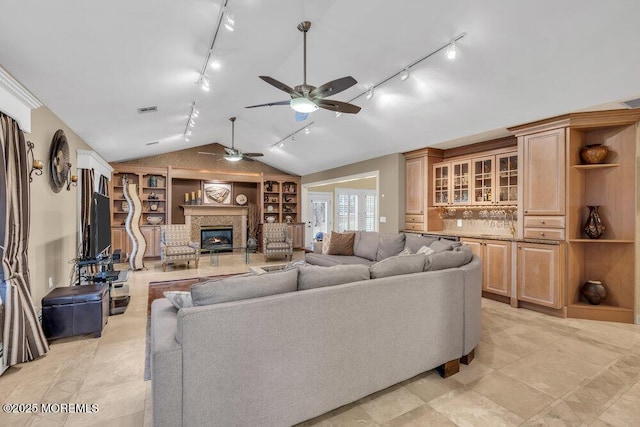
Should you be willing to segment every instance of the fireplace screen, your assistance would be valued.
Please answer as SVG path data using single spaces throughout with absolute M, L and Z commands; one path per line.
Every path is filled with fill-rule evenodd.
M 204 227 L 200 229 L 201 239 L 201 247 L 205 253 L 214 250 L 217 252 L 231 252 L 233 249 L 233 226 L 214 226 L 212 227 Z

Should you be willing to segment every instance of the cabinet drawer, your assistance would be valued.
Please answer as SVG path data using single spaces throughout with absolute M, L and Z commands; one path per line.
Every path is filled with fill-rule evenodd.
M 405 215 L 405 222 L 408 223 L 423 223 L 424 221 L 424 215 Z
M 565 216 L 524 216 L 524 227 L 527 228 L 533 227 L 538 228 L 565 228 Z
M 524 238 L 542 239 L 557 240 L 565 240 L 565 229 L 540 228 L 524 228 Z
M 416 231 L 423 231 L 423 224 L 409 223 L 407 222 L 405 225 L 405 229 L 407 230 Z

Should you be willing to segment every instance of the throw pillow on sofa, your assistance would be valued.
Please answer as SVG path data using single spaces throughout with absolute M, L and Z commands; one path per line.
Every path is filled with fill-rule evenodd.
M 441 238 L 441 239 L 434 241 L 428 246 L 436 252 L 450 251 L 462 244 L 459 242 Z
M 419 254 L 428 255 L 435 253 L 435 251 L 431 248 L 427 246 L 423 246 L 415 253 Z
M 430 246 L 433 242 L 438 240 L 438 237 L 423 236 L 419 234 L 410 233 L 406 233 L 405 242 L 405 247 L 410 249 L 413 253 L 417 253 L 420 248 L 424 246 Z
M 363 258 L 367 259 L 371 261 L 375 261 L 377 255 L 379 244 L 379 233 L 377 232 L 358 231 L 356 233 L 354 245 L 354 255 Z
M 299 267 L 298 272 L 298 290 L 304 290 L 336 285 L 370 279 L 369 268 L 365 265 L 355 265 L 339 265 L 328 267 L 310 265 Z
M 331 235 L 331 233 L 325 233 L 323 238 L 322 245 L 322 254 L 327 255 L 329 250 Z
M 260 297 L 295 291 L 297 290 L 297 282 L 298 272 L 296 268 L 291 270 L 269 274 L 231 277 L 220 280 L 214 280 L 196 284 L 191 287 L 191 294 L 194 306 L 199 306 Z
M 425 260 L 425 256 L 421 254 L 415 254 L 413 255 L 400 255 L 387 258 L 376 263 L 369 267 L 370 273 L 372 279 L 407 274 L 416 273 L 424 271 Z
M 331 240 L 329 246 L 328 255 L 335 255 L 352 256 L 354 255 L 353 250 L 354 245 L 355 233 L 338 233 L 332 231 L 331 236 Z
M 451 268 L 456 268 L 466 264 L 472 260 L 473 256 L 471 249 L 468 245 L 462 245 L 450 250 L 433 253 L 433 254 L 426 256 L 424 271 L 433 271 Z
M 376 260 L 379 261 L 389 257 L 394 256 L 398 254 L 404 249 L 405 243 L 405 233 L 380 233 L 379 238 L 378 251 L 376 256 Z
M 165 291 L 163 293 L 164 297 L 168 299 L 178 310 L 184 307 L 193 307 L 193 302 L 191 297 L 191 293 L 188 291 Z

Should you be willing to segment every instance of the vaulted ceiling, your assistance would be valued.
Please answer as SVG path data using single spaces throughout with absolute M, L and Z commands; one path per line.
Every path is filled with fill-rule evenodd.
M 618 102 L 640 97 L 640 1 L 564 0 L 515 1 L 434 0 L 392 1 L 370 0 L 228 0 L 227 10 L 235 18 L 235 32 L 219 29 L 211 58 L 220 64 L 219 69 L 205 68 L 212 89 L 205 93 L 197 84 L 225 0 L 114 0 L 107 2 L 79 0 L 52 1 L 4 0 L 0 17 L 0 64 L 108 161 L 121 161 L 213 143 L 231 146 L 230 116 L 237 116 L 234 145 L 242 151 L 266 153 L 263 161 L 279 169 L 302 175 L 378 156 L 433 145 L 447 147 L 504 135 L 506 127 L 604 104 L 623 109 Z M 257 75 L 268 75 L 291 86 L 302 84 L 302 34 L 295 28 L 303 19 L 313 22 L 308 35 L 308 83 L 316 85 L 351 74 L 359 83 L 332 98 L 347 102 L 463 33 L 455 60 L 448 60 L 443 51 L 414 66 L 407 81 L 394 78 L 376 88 L 372 99 L 361 96 L 351 101 L 363 108 L 359 114 L 336 116 L 332 111 L 317 110 L 304 122 L 295 122 L 294 112 L 287 106 L 244 109 L 249 105 L 289 99 L 287 95 L 259 79 Z M 182 138 L 193 101 L 200 112 L 189 143 Z M 311 122 L 309 134 L 299 133 L 282 148 L 268 148 Z M 157 105 L 157 112 L 139 114 L 137 108 Z

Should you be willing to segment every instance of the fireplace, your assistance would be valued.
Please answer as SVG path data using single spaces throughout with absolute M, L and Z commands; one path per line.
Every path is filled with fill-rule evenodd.
M 230 225 L 218 225 L 214 226 L 203 226 L 200 230 L 200 236 L 201 240 L 200 242 L 203 252 L 209 252 L 214 249 L 217 252 L 232 252 L 233 248 L 233 227 Z

